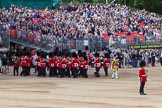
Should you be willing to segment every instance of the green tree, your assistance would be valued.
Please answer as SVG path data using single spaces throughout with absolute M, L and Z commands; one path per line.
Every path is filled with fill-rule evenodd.
M 117 3 L 122 4 L 126 4 L 128 6 L 134 7 L 138 9 L 146 9 L 148 11 L 154 12 L 158 13 L 162 15 L 162 0 L 116 0 Z M 85 2 L 98 3 L 105 3 L 106 0 L 62 0 L 64 2 L 75 2 L 79 3 L 77 2 L 81 3 Z M 113 0 L 107 0 L 109 3 Z
M 155 12 L 161 14 L 162 14 L 162 0 L 117 0 L 117 3 L 124 4 L 125 4 L 126 1 L 126 5 L 129 6 L 134 7 L 138 9 L 144 9 L 148 11 Z

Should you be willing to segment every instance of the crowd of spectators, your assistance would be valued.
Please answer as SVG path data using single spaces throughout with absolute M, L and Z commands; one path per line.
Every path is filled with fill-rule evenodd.
M 147 63 L 146 64 L 147 67 L 152 66 L 152 67 L 159 66 L 161 65 L 162 67 L 162 50 L 157 49 L 155 50 L 131 50 L 133 49 L 130 50 L 113 52 L 112 53 L 110 56 L 112 59 L 114 55 L 117 55 L 119 60 L 119 68 L 125 67 L 130 68 L 128 67 L 132 67 L 136 68 L 139 67 L 139 63 L 143 60 Z
M 12 30 L 16 30 L 16 34 L 17 38 L 20 38 L 31 42 L 40 43 L 50 43 L 54 44 L 60 41 L 65 41 L 68 39 L 76 39 L 95 38 L 99 38 L 104 37 L 104 39 L 108 39 L 111 37 L 126 37 L 127 40 L 133 40 L 141 42 L 150 42 L 152 38 L 159 40 L 162 39 L 162 18 L 157 14 L 148 12 L 144 10 L 133 10 L 128 7 L 127 6 L 113 3 L 111 4 L 97 4 L 93 5 L 88 3 L 78 4 L 69 3 L 69 4 L 64 6 L 60 6 L 60 9 L 54 9 L 52 10 L 47 8 L 44 10 L 31 9 L 26 7 L 10 5 L 9 9 L 0 9 L 0 27 L 1 31 Z

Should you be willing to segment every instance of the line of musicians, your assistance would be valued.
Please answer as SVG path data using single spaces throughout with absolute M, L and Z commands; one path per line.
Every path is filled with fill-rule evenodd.
M 88 78 L 88 74 L 87 72 L 89 68 L 90 62 L 88 58 L 86 53 L 80 52 L 79 51 L 77 55 L 75 52 L 71 53 L 62 54 L 61 52 L 57 53 L 51 53 L 49 54 L 49 58 L 47 59 L 45 54 L 40 54 L 42 53 L 37 52 L 37 56 L 35 60 L 36 61 L 36 65 L 35 66 L 38 72 L 38 74 L 37 76 L 41 77 L 45 77 L 46 75 L 46 68 L 50 69 L 49 70 L 49 76 L 52 77 L 61 77 L 59 78 L 69 77 L 70 79 L 71 75 L 73 78 L 76 78 L 80 76 L 86 78 Z M 35 54 L 24 54 L 20 57 L 17 57 L 14 61 L 13 65 L 14 69 L 14 75 L 18 75 L 19 73 L 18 71 L 20 65 L 22 68 L 22 72 L 19 74 L 24 76 L 29 76 L 30 74 L 30 69 L 32 66 L 33 58 Z M 100 57 L 99 54 L 100 53 L 95 53 L 94 62 L 95 69 L 96 71 L 94 73 L 95 77 L 100 77 L 100 70 L 102 66 L 104 68 L 105 76 L 108 76 L 108 69 L 110 65 L 110 57 L 108 53 L 105 54 L 104 57 Z M 115 67 L 114 72 L 117 71 L 118 71 L 118 64 L 117 59 L 113 59 L 112 63 L 114 68 L 115 65 Z M 118 77 L 115 73 L 112 74 L 115 75 Z M 111 77 L 114 78 L 114 76 Z

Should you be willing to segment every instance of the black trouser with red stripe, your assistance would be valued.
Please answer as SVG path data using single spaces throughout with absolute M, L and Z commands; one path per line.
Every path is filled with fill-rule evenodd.
M 81 76 L 81 74 L 83 78 L 84 74 L 83 67 L 79 67 L 78 74 L 78 76 Z
M 53 71 L 54 71 L 53 75 L 56 76 L 58 76 L 58 71 L 57 73 L 58 68 L 55 66 Z
M 14 67 L 13 74 L 15 76 L 16 72 L 18 77 L 19 70 L 18 72 L 19 68 L 20 67 Z
M 41 68 L 39 66 L 37 67 L 38 75 L 36 76 L 41 76 Z
M 61 78 L 65 77 L 65 68 L 62 68 L 61 71 L 60 76 Z
M 46 68 L 41 68 L 41 72 L 43 77 L 47 76 L 46 75 Z
M 54 68 L 50 68 L 49 75 L 51 77 L 55 76 L 54 75 Z
M 78 76 L 77 71 L 79 70 L 77 68 L 73 68 L 72 70 L 73 76 L 73 78 L 77 78 Z
M 99 70 L 100 72 L 100 68 L 96 68 L 96 72 L 94 73 L 95 77 L 100 77 Z
M 144 90 L 145 82 L 140 82 L 140 88 L 139 93 L 144 93 Z
M 162 57 L 160 57 L 160 63 L 162 67 Z
M 60 75 L 60 79 L 61 78 L 65 77 L 63 75 L 62 68 L 58 68 L 58 75 Z
M 45 77 L 46 75 L 46 68 L 40 68 L 39 66 L 38 76 L 42 76 Z
M 67 68 L 66 73 L 66 77 L 67 75 L 70 79 L 71 74 L 70 76 L 70 70 L 72 69 L 68 68 Z
M 108 68 L 106 67 L 104 68 L 105 74 L 105 76 L 108 76 Z
M 22 72 L 20 73 L 21 77 L 23 74 L 23 76 L 27 76 L 28 68 L 28 67 L 23 66 L 22 68 Z
M 87 68 L 86 70 L 84 69 L 83 72 L 83 76 L 84 78 L 88 78 L 87 70 L 88 72 Z
M 29 76 L 30 74 L 30 68 L 32 67 L 27 67 L 27 70 L 26 75 Z

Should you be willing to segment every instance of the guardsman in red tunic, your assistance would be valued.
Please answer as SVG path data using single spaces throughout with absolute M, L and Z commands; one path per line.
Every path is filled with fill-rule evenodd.
M 77 78 L 78 77 L 77 73 L 79 66 L 79 61 L 77 57 L 77 55 L 74 51 L 72 54 L 73 59 L 72 57 L 72 72 L 73 78 Z
M 27 76 L 27 70 L 28 72 L 27 68 L 28 70 L 27 66 L 28 66 L 27 60 L 27 56 L 23 55 L 22 55 L 20 59 L 21 59 L 22 72 L 20 73 L 21 77 L 23 74 L 23 76 Z
M 19 73 L 19 67 L 20 61 L 21 61 L 19 57 L 16 57 L 12 60 L 14 61 L 13 66 L 14 68 L 13 73 L 14 77 L 16 72 L 17 72 L 17 77 Z
M 62 58 L 62 72 L 61 70 L 62 74 L 61 72 L 60 76 L 65 77 L 65 73 L 66 69 L 67 60 L 64 55 Z
M 140 81 L 140 87 L 139 91 L 140 95 L 146 95 L 146 93 L 144 93 L 144 89 L 145 83 L 147 80 L 147 69 L 146 71 L 145 66 L 146 64 L 144 60 L 140 62 L 140 66 L 141 68 L 138 73 Z
M 87 56 L 84 56 L 83 67 L 83 76 L 84 78 L 88 78 L 88 74 L 87 73 L 89 66 L 89 64 Z
M 67 60 L 66 67 L 67 71 L 66 69 L 66 74 L 70 79 L 71 75 L 70 72 L 72 63 L 71 62 L 71 57 L 70 59 L 69 55 L 67 55 Z
M 54 65 L 54 76 L 58 77 L 59 73 L 58 75 L 58 67 L 57 66 L 58 62 L 58 58 L 56 54 L 54 57 L 55 60 Z
M 50 57 L 48 62 L 48 66 L 50 71 L 49 72 L 49 76 L 52 77 L 54 76 L 54 73 L 55 61 L 56 60 L 53 54 L 51 52 Z
M 30 52 L 27 57 L 27 62 L 28 66 L 27 67 L 27 76 L 30 75 L 30 71 L 32 63 L 32 58 Z
M 34 69 L 34 73 L 37 73 L 37 57 L 38 57 L 36 52 L 35 51 L 35 55 L 30 56 L 32 57 L 32 65 Z
M 79 55 L 78 61 L 79 59 L 79 65 L 78 76 L 81 76 L 81 74 L 83 78 L 84 75 L 83 70 L 84 66 L 83 65 L 83 60 L 84 62 L 82 51 Z
M 40 61 L 38 63 L 39 70 L 38 71 L 38 76 L 40 76 L 41 78 L 41 76 L 45 77 L 46 75 L 46 61 L 43 57 L 43 55 L 40 59 Z
M 108 69 L 110 65 L 110 58 L 108 53 L 106 53 L 105 56 L 103 67 L 105 72 L 105 76 L 108 76 Z
M 42 57 L 40 56 L 40 52 L 38 50 L 37 54 L 36 63 L 36 71 L 41 72 L 39 71 L 40 67 L 38 65 L 38 64 L 40 61 Z M 39 75 L 38 73 L 37 77 Z
M 62 78 L 64 77 L 62 74 L 62 61 L 61 54 L 59 54 L 57 59 L 57 63 L 58 73 L 58 77 L 59 75 L 61 79 Z
M 34 49 L 31 53 L 31 57 L 34 57 L 36 52 L 35 51 Z
M 100 77 L 99 71 L 100 71 L 101 64 L 101 60 L 99 56 L 99 53 L 95 53 L 96 58 L 95 59 L 95 66 L 96 72 L 94 73 L 95 77 Z

